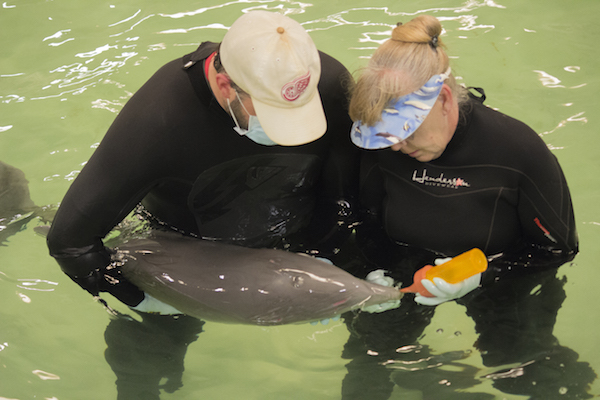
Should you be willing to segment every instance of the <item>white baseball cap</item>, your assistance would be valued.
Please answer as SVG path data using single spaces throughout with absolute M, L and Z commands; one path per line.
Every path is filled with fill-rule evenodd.
M 319 53 L 313 41 L 303 27 L 297 22 L 279 13 L 263 11 L 251 11 L 238 18 L 225 35 L 220 47 L 221 62 L 230 78 L 251 97 L 257 117 L 266 134 L 276 143 L 286 146 L 294 146 L 311 142 L 321 137 L 326 132 L 327 124 L 317 86 L 320 78 L 321 68 Z

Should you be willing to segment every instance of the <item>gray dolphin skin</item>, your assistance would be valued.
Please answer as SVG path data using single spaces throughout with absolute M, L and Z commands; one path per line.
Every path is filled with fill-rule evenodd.
M 36 207 L 30 197 L 28 182 L 23 172 L 19 169 L 0 161 L 0 217 L 4 217 L 11 216 L 18 213 L 30 212 Z
M 209 321 L 259 325 L 276 325 L 314 321 L 334 317 L 347 311 L 400 299 L 403 295 L 397 288 L 378 285 L 357 278 L 339 268 L 311 256 L 272 249 L 254 249 L 185 237 L 176 233 L 164 232 L 154 232 L 149 239 L 133 239 L 115 248 L 114 264 L 120 268 L 124 277 L 155 298 L 174 307 L 185 314 Z
M 23 230 L 29 221 L 37 217 L 46 222 L 52 220 L 55 212 L 55 208 L 49 206 L 43 207 L 36 206 L 30 197 L 28 182 L 23 171 L 0 160 L 0 246 L 2 246 L 8 241 L 9 237 Z

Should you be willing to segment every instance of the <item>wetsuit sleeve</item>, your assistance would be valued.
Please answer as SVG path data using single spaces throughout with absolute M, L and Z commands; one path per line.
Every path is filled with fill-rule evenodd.
M 523 184 L 523 188 L 520 193 L 520 197 L 518 209 L 524 232 L 524 237 L 534 243 L 566 252 L 576 252 L 578 247 L 578 239 L 575 224 L 573 208 L 569 189 L 565 178 L 556 158 L 552 156 L 545 166 L 541 165 L 537 167 L 542 173 L 550 176 L 540 176 L 545 180 L 541 185 L 529 180 Z
M 189 110 L 181 109 L 181 105 L 172 99 L 183 96 L 183 87 L 171 77 L 173 68 L 180 68 L 179 60 L 163 67 L 130 99 L 111 126 L 99 146 L 73 183 L 62 201 L 47 238 L 50 253 L 57 261 L 64 272 L 83 286 L 82 282 L 107 266 L 110 261 L 110 255 L 102 240 L 114 226 L 124 219 L 151 188 L 171 174 L 170 165 L 176 168 L 177 158 L 164 161 L 170 149 L 165 149 L 165 141 L 160 139 L 161 135 L 168 136 L 178 129 L 177 118 L 172 117 Z M 102 288 L 88 288 L 93 294 Z M 188 80 L 184 75 L 181 81 L 187 84 Z
M 576 229 L 573 207 L 569 189 L 563 172 L 555 155 L 551 153 L 544 142 L 536 135 L 531 135 L 532 141 L 520 144 L 528 151 L 523 157 L 524 166 L 519 186 L 519 199 L 517 208 L 522 230 L 522 237 L 520 241 L 497 257 L 492 256 L 489 271 L 484 278 L 484 283 L 512 271 L 519 273 L 536 272 L 542 269 L 556 268 L 573 259 L 578 251 L 578 237 Z

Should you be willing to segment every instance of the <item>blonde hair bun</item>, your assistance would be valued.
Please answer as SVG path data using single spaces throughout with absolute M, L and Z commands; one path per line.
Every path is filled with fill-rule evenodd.
M 418 43 L 429 44 L 435 48 L 442 45 L 440 38 L 442 31 L 442 26 L 438 19 L 432 16 L 427 15 L 423 15 L 417 17 L 405 24 L 400 23 L 393 29 L 391 39 L 395 41 L 409 43 Z

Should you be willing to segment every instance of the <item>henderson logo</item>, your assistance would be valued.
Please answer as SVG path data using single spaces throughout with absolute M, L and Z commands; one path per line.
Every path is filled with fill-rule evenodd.
M 417 169 L 413 172 L 412 181 L 422 184 L 429 185 L 452 188 L 456 189 L 460 187 L 471 187 L 468 183 L 461 178 L 446 178 L 442 172 L 438 177 L 432 177 L 427 175 L 427 171 L 425 168 L 419 177 Z

